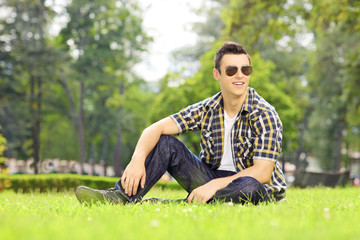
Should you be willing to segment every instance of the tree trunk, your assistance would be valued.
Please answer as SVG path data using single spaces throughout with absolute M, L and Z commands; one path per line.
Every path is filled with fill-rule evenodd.
M 305 161 L 307 161 L 303 159 L 303 160 L 300 159 L 301 155 L 301 154 L 305 152 L 305 133 L 308 126 L 308 120 L 312 110 L 311 109 L 307 111 L 306 112 L 300 125 L 298 125 L 299 133 L 299 142 L 298 146 L 296 150 L 294 162 L 295 162 L 296 169 L 296 173 L 297 172 L 301 170 L 305 170 L 306 166 Z
M 96 157 L 96 149 L 95 144 L 93 141 L 91 144 L 90 157 L 91 173 L 91 175 L 96 175 L 95 169 Z
M 40 150 L 41 144 L 40 139 L 41 123 L 42 115 L 41 117 L 42 109 L 42 83 L 41 79 L 38 79 L 37 96 L 37 111 L 35 119 L 35 129 L 34 148 L 34 167 L 35 173 L 36 175 L 39 171 L 38 168 L 38 164 L 40 161 Z
M 120 124 L 117 129 L 116 142 L 114 156 L 114 168 L 115 176 L 120 177 L 123 171 L 121 164 L 122 162 L 122 156 L 121 152 L 122 148 L 122 130 Z
M 31 120 L 31 124 L 30 129 L 31 127 L 32 149 L 32 154 L 35 174 L 39 173 L 38 165 L 40 161 L 40 133 L 41 111 L 41 100 L 42 96 L 41 91 L 41 82 L 40 80 L 36 81 L 34 75 L 30 73 L 30 111 L 32 119 Z M 36 90 L 37 87 L 37 92 Z
M 341 167 L 342 157 L 342 152 L 341 154 L 343 139 L 343 132 L 345 128 L 345 120 L 343 116 L 341 116 L 341 118 L 336 129 L 336 135 L 335 133 L 336 138 L 334 142 L 334 155 L 333 170 L 334 172 L 338 172 L 339 171 Z
M 103 167 L 103 172 L 104 176 L 107 176 L 107 166 L 108 164 L 107 159 L 108 143 L 109 138 L 107 133 L 104 132 L 102 135 L 102 145 L 101 160 Z
M 34 161 L 33 162 L 35 174 L 37 174 L 37 166 L 36 166 L 34 153 L 35 153 L 35 131 L 35 118 L 34 120 L 35 114 L 35 108 L 36 104 L 35 99 L 35 80 L 33 75 L 31 73 L 30 76 L 30 114 L 31 118 L 30 123 L 31 136 L 32 140 L 32 156 Z
M 79 158 L 79 160 L 81 167 L 81 173 L 84 174 L 85 151 L 85 143 L 84 124 L 84 120 L 83 101 L 84 97 L 85 87 L 83 82 L 81 82 L 80 97 L 80 109 L 78 114 L 77 112 L 74 99 L 71 93 L 71 91 L 64 77 L 62 75 L 62 79 L 58 79 L 60 83 L 64 89 L 70 104 L 70 116 L 76 129 L 77 134 L 78 138 Z
M 85 128 L 84 111 L 83 107 L 84 103 L 85 85 L 83 81 L 81 81 L 80 86 L 80 98 L 79 115 L 77 125 L 77 129 L 79 144 L 79 153 L 81 169 L 82 174 L 84 174 L 84 164 L 86 159 L 85 134 Z
M 120 120 L 117 126 L 117 135 L 114 156 L 114 168 L 115 176 L 120 177 L 123 171 L 121 164 L 122 162 L 122 152 L 121 154 L 122 148 L 122 130 L 121 123 Z M 123 83 L 120 83 L 119 90 L 121 95 L 123 96 L 125 91 L 125 87 Z M 120 106 L 118 110 L 118 116 L 121 116 L 122 111 L 122 107 Z

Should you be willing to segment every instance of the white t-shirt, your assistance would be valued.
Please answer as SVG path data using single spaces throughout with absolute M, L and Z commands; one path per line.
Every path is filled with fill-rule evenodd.
M 217 170 L 223 170 L 236 172 L 236 167 L 235 169 L 233 158 L 231 146 L 231 130 L 235 122 L 236 116 L 232 118 L 229 117 L 225 111 L 224 112 L 224 138 L 223 155 L 221 160 L 221 164 Z

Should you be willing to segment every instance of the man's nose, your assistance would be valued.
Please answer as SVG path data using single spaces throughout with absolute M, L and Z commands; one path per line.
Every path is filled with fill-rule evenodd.
M 241 67 L 238 67 L 238 70 L 236 74 L 237 77 L 242 78 L 244 75 L 241 70 Z

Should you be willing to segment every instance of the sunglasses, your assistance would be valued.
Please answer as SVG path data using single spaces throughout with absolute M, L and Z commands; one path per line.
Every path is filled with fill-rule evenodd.
M 240 69 L 236 66 L 227 66 L 225 69 L 225 71 L 226 75 L 230 77 L 235 75 L 239 70 Z M 251 75 L 253 68 L 251 66 L 247 65 L 240 67 L 242 73 L 247 76 Z

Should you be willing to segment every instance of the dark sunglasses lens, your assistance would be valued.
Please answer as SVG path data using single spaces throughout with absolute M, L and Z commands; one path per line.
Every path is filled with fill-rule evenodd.
M 232 76 L 236 74 L 238 70 L 239 69 L 235 66 L 230 66 L 226 68 L 226 75 L 228 76 Z
M 247 76 L 251 75 L 252 71 L 252 67 L 250 66 L 243 66 L 241 69 L 242 73 Z

